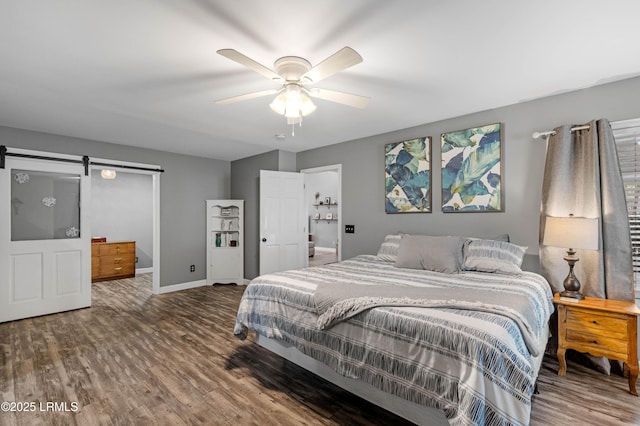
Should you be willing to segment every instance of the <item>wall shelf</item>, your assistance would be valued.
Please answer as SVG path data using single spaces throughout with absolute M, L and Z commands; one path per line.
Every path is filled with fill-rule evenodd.
M 317 210 L 320 207 L 325 207 L 329 208 L 331 207 L 335 207 L 339 204 L 335 203 L 327 204 L 318 204 L 314 203 L 313 206 L 315 206 Z
M 321 218 L 315 219 L 317 218 L 312 218 L 316 223 L 320 222 L 325 221 L 328 223 L 332 222 L 333 221 L 338 221 L 338 219 L 336 218 L 326 219 L 328 218 Z

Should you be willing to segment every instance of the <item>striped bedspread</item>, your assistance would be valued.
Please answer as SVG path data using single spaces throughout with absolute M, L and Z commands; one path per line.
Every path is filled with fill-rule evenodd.
M 319 329 L 314 297 L 316 288 L 327 283 L 348 283 L 364 285 L 396 285 L 401 296 L 403 287 L 413 286 L 485 291 L 499 299 L 504 294 L 527 295 L 533 307 L 527 326 L 537 341 L 538 353 L 543 354 L 547 336 L 547 322 L 553 310 L 552 296 L 548 283 L 539 275 L 527 272 L 517 276 L 480 273 L 444 274 L 428 271 L 396 268 L 392 263 L 381 261 L 375 256 L 363 255 L 340 263 L 264 275 L 253 280 L 246 289 L 240 303 L 234 333 L 243 339 L 250 328 L 263 336 L 280 340 L 295 347 L 304 354 L 325 364 L 343 376 L 363 381 L 379 389 L 416 403 L 442 409 L 451 425 L 525 425 L 529 423 L 532 396 L 542 354 L 535 358 L 529 351 L 518 326 L 511 318 L 496 313 L 448 307 L 377 307 L 366 310 L 325 330 Z

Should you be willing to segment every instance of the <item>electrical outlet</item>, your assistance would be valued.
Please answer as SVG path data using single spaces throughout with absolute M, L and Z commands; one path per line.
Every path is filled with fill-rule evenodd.
M 345 233 L 355 233 L 355 225 L 345 225 Z
M 190 265 L 190 272 L 195 272 L 195 265 Z

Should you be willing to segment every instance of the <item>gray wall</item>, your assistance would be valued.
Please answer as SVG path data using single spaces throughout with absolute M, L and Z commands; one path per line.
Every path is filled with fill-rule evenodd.
M 136 241 L 136 268 L 149 268 L 153 266 L 153 202 L 152 175 L 138 174 L 118 171 L 115 179 L 102 179 L 99 170 L 92 170 L 91 220 L 92 226 L 92 237 L 106 237 L 108 241 Z
M 553 96 L 366 138 L 302 152 L 297 154 L 297 168 L 302 169 L 342 163 L 342 224 L 355 224 L 355 234 L 343 234 L 343 259 L 365 253 L 375 254 L 385 234 L 401 232 L 437 235 L 485 236 L 508 232 L 515 243 L 528 246 L 527 268 L 535 270 L 537 266 L 539 217 L 542 179 L 547 145 L 543 139 L 534 140 L 531 136 L 533 131 L 545 131 L 564 124 L 582 124 L 592 119 L 605 118 L 614 121 L 640 117 L 640 77 Z M 503 163 L 505 211 L 501 213 L 442 213 L 440 207 L 441 200 L 440 151 L 439 139 L 441 133 L 487 124 L 501 121 L 504 125 Z M 384 144 L 424 136 L 432 136 L 433 212 L 428 214 L 384 214 L 384 189 L 383 156 Z
M 160 178 L 160 272 L 161 286 L 176 284 L 206 279 L 206 242 L 205 199 L 229 198 L 230 188 L 230 163 L 226 161 L 202 158 L 63 136 L 23 130 L 0 126 L 0 145 L 21 148 L 118 160 L 160 165 L 165 171 Z M 192 273 L 188 271 L 191 264 L 196 265 L 196 271 Z

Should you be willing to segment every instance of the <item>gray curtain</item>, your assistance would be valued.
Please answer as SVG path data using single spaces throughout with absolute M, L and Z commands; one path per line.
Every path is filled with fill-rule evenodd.
M 602 119 L 589 122 L 589 129 L 571 132 L 572 124 L 558 127 L 548 141 L 543 185 L 540 224 L 540 257 L 541 273 L 550 283 L 554 292 L 563 290 L 563 282 L 568 273 L 568 264 L 563 259 L 566 249 L 542 245 L 546 216 L 568 216 L 572 214 L 579 217 L 598 218 L 600 227 L 599 251 L 576 249 L 579 259 L 574 270 L 581 285 L 581 292 L 587 296 L 628 301 L 635 301 L 630 236 L 625 195 L 615 143 L 609 122 Z

